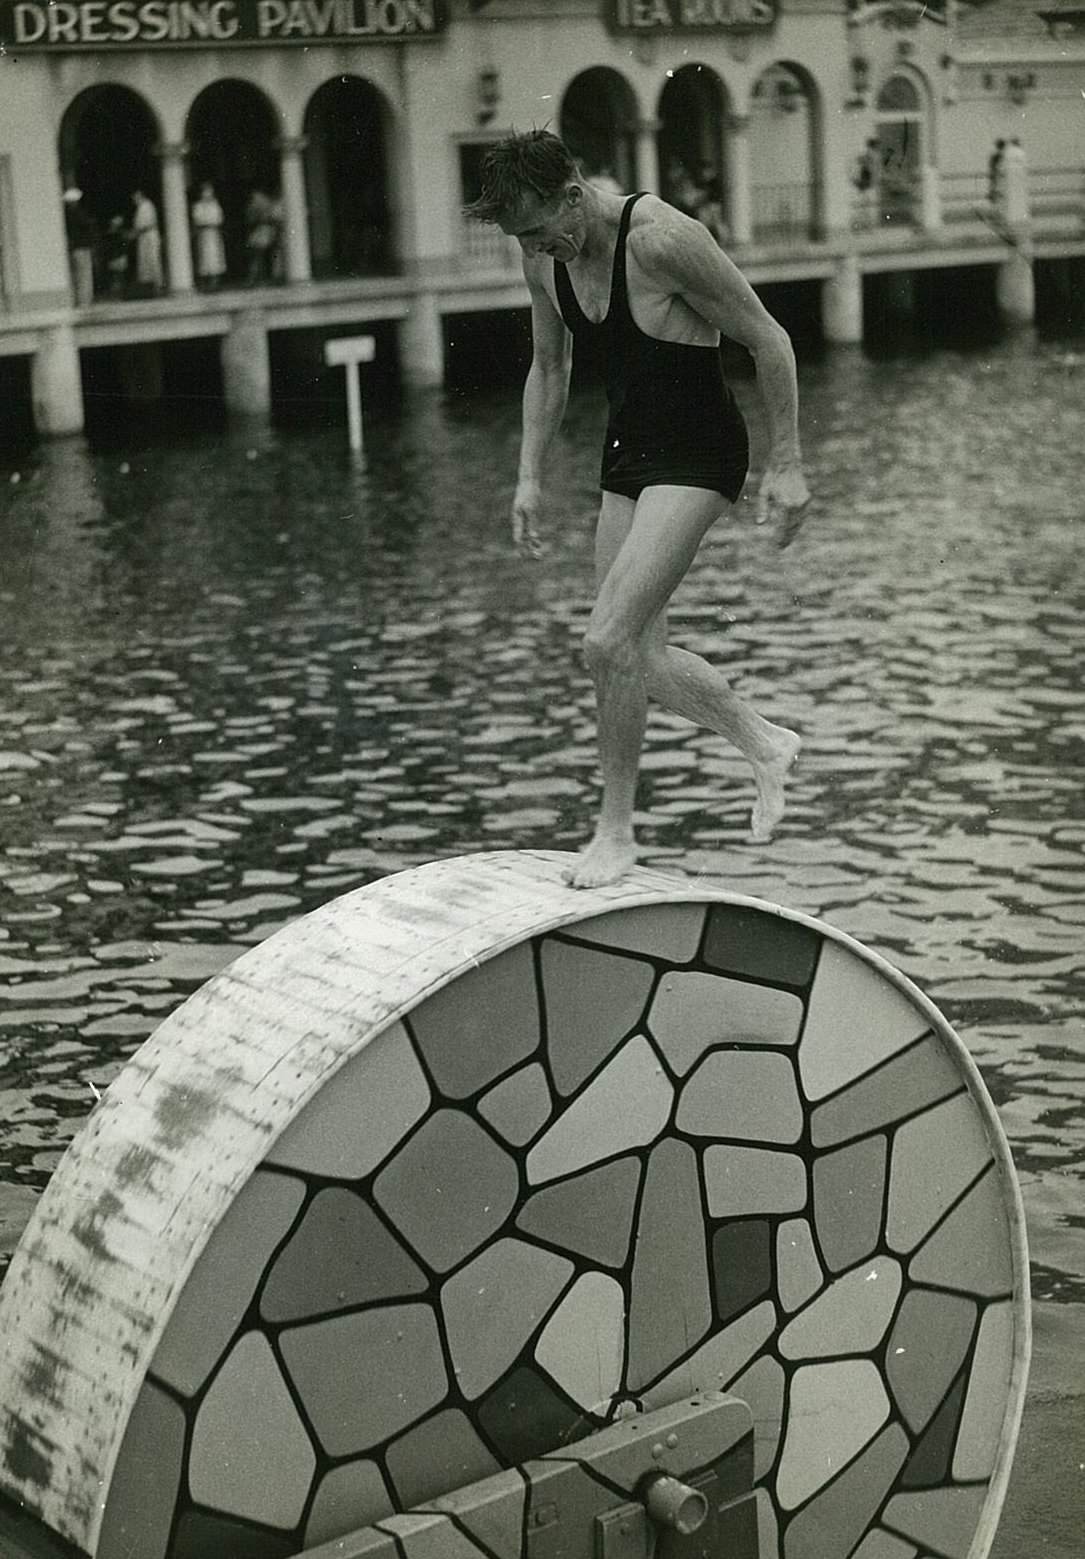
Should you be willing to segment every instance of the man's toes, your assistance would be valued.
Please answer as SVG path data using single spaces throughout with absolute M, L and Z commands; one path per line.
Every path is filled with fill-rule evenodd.
M 585 889 L 605 886 L 618 880 L 630 870 L 635 863 L 636 853 L 634 845 L 627 846 L 594 843 L 562 873 L 565 881 L 571 887 Z

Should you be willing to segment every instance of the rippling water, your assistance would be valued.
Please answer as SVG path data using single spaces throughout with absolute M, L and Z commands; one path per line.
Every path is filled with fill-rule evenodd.
M 45 447 L 15 473 L 0 469 L 0 843 L 0 1183 L 41 1187 L 99 1091 L 170 1009 L 246 946 L 333 895 L 432 856 L 508 846 L 576 848 L 588 829 L 597 786 L 592 698 L 577 646 L 588 610 L 600 400 L 593 388 L 575 394 L 552 475 L 549 552 L 533 565 L 508 550 L 504 526 L 518 444 L 518 395 L 422 398 L 372 431 L 369 470 L 352 468 L 342 432 L 218 437 L 90 455 L 79 443 Z M 1080 430 L 1085 420 L 1085 358 L 1029 339 L 970 354 L 946 352 L 888 363 L 845 352 L 803 368 L 804 435 L 817 502 L 802 538 L 782 556 L 753 524 L 750 503 L 710 538 L 672 613 L 675 639 L 726 664 L 740 692 L 806 735 L 787 818 L 769 847 L 743 840 L 751 792 L 741 763 L 721 741 L 656 712 L 648 733 L 639 821 L 647 859 L 824 917 L 887 956 L 934 998 L 973 1050 L 1003 1117 L 1025 1188 L 1037 1297 L 1085 1299 L 1083 1058 L 1085 845 Z

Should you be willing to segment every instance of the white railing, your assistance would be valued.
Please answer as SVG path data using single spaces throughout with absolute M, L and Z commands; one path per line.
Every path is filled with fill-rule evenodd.
M 754 185 L 751 191 L 751 210 L 754 242 L 768 244 L 797 242 L 814 238 L 815 187 L 804 181 L 784 184 Z
M 865 190 L 855 190 L 852 200 L 851 215 L 851 226 L 854 231 L 883 231 L 890 228 L 915 227 L 920 226 L 922 211 L 922 191 L 919 176 L 895 174 L 885 176 Z
M 1027 174 L 1028 209 L 1031 222 L 1085 225 L 1085 170 L 1078 168 L 1031 168 Z M 959 227 L 969 223 L 998 224 L 1003 219 L 997 191 L 992 191 L 990 175 L 986 170 L 942 174 L 941 180 L 943 222 Z
M 520 250 L 516 240 L 507 236 L 495 225 L 475 221 L 464 218 L 461 225 L 460 256 L 465 267 L 472 270 L 518 271 L 520 267 Z
M 945 224 L 952 225 L 988 220 L 992 212 L 992 205 L 989 174 L 985 170 L 941 174 L 942 219 Z
M 1085 168 L 1031 168 L 1028 173 L 1028 191 L 1030 212 L 1034 220 L 1053 219 L 1070 219 L 1085 224 Z

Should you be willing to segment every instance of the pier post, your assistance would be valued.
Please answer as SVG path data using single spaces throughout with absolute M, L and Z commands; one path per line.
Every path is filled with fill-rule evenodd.
M 79 356 L 71 324 L 63 324 L 43 331 L 32 364 L 32 395 L 35 421 L 38 432 L 46 436 L 59 436 L 80 433 L 84 426 L 84 407 Z
M 302 154 L 307 143 L 305 137 L 283 137 L 279 142 L 281 191 L 283 212 L 284 268 L 286 282 L 305 282 L 311 280 L 311 261 L 308 226 L 308 216 L 302 162 Z
M 436 293 L 422 290 L 412 300 L 410 311 L 401 323 L 399 334 L 400 365 L 405 383 L 416 388 L 437 386 L 443 383 L 444 373 L 443 330 Z
M 833 275 L 824 280 L 822 291 L 822 328 L 825 339 L 831 343 L 846 344 L 861 342 L 863 335 L 863 308 L 862 279 L 857 258 L 854 254 L 842 257 Z
M 999 265 L 996 282 L 996 296 L 1000 314 L 1007 323 L 1017 325 L 1031 324 L 1035 317 L 1035 289 L 1032 257 L 1027 241 L 1021 241 L 1014 250 L 1011 257 Z
M 187 204 L 185 171 L 188 148 L 184 143 L 165 143 L 157 149 L 162 171 L 162 190 L 168 289 L 170 294 L 192 293 L 194 287 L 191 239 Z
M 259 308 L 246 308 L 233 317 L 232 328 L 222 341 L 222 363 L 225 403 L 229 413 L 250 418 L 266 418 L 271 414 L 270 365 L 266 316 Z
M 726 165 L 726 184 L 729 208 L 727 213 L 731 239 L 736 245 L 750 244 L 753 238 L 753 224 L 751 194 L 749 115 L 729 114 L 727 122 L 728 132 L 725 143 Z

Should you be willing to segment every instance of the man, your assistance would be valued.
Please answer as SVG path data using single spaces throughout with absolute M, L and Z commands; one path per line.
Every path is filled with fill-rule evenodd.
M 853 181 L 859 195 L 857 206 L 858 219 L 853 225 L 864 229 L 877 225 L 879 154 L 879 143 L 877 138 L 868 138 L 863 152 L 858 161 Z
M 702 225 L 651 194 L 623 198 L 591 187 L 560 140 L 542 130 L 497 142 L 483 165 L 481 196 L 469 212 L 519 239 L 532 305 L 533 357 L 524 392 L 520 468 L 511 517 L 515 542 L 537 556 L 542 472 L 566 405 L 573 337 L 601 333 L 606 348 L 609 419 L 603 454 L 602 503 L 596 536 L 597 594 L 584 645 L 596 688 L 603 795 L 595 836 L 567 875 L 572 886 L 591 887 L 615 881 L 631 868 L 636 856 L 632 819 L 648 697 L 729 739 L 750 762 L 754 776 L 753 837 L 767 840 L 784 809 L 784 780 L 800 748 L 799 736 L 760 717 L 704 659 L 667 645 L 666 606 L 709 528 L 737 499 L 746 475 L 748 453 L 744 424 L 720 371 L 720 332 L 747 346 L 755 360 L 769 421 L 771 450 L 760 494 L 761 517 L 780 521 L 779 543 L 786 546 L 809 499 L 799 450 L 794 356 L 788 338 Z
M 254 188 L 249 195 L 245 210 L 246 232 L 246 246 L 249 258 L 247 279 L 249 286 L 272 281 L 274 272 L 275 250 L 278 233 L 275 201 L 261 189 Z
M 94 254 L 97 236 L 96 225 L 92 216 L 86 207 L 81 190 L 70 184 L 63 191 L 64 214 L 66 233 L 72 268 L 74 299 L 76 307 L 87 307 L 93 302 L 94 288 Z
M 226 272 L 226 261 L 223 232 L 225 218 L 223 209 L 210 182 L 204 182 L 191 208 L 191 218 L 195 239 L 196 276 L 198 286 L 213 291 L 219 287 Z
M 988 200 L 990 205 L 997 207 L 1001 204 L 1002 192 L 1003 168 L 1007 144 L 1005 138 L 997 138 L 988 160 Z
M 132 196 L 132 235 L 134 250 L 134 265 L 136 289 L 140 296 L 155 296 L 163 290 L 164 282 L 161 238 L 157 210 L 152 200 L 137 189 Z

